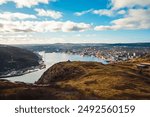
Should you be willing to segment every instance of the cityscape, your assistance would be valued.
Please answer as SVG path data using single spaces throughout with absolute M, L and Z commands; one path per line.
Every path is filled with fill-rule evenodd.
M 127 61 L 136 58 L 142 57 L 148 54 L 150 54 L 150 43 L 135 43 L 131 44 L 59 44 L 41 45 L 32 45 L 34 46 L 25 45 L 22 47 L 28 49 L 32 51 L 40 51 L 51 52 L 64 53 L 71 54 L 75 54 L 83 56 L 92 56 L 96 57 L 100 59 L 104 59 L 105 61 L 112 62 L 116 62 Z
M 3 100 L 150 100 L 150 0 L 0 0 L 0 99 Z

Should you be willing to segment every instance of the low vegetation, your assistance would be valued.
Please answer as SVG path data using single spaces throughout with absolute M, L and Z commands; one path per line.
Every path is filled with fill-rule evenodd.
M 150 99 L 150 69 L 144 69 L 141 73 L 137 67 L 137 64 L 144 63 L 150 63 L 150 56 L 146 56 L 146 57 L 133 60 L 129 61 L 112 64 L 104 65 L 100 63 L 96 62 L 64 62 L 58 63 L 54 65 L 46 71 L 40 79 L 34 84 L 12 83 L 8 81 L 0 81 L 0 99 L 105 99 L 109 100 L 114 99 Z

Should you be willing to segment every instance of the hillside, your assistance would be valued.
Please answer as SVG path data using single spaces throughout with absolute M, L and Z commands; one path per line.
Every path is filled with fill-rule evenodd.
M 12 70 L 18 70 L 26 68 L 33 66 L 36 66 L 40 63 L 38 63 L 39 57 L 37 55 L 30 51 L 23 49 L 15 47 L 3 45 L 0 45 L 0 67 L 1 65 L 0 70 L 0 75 L 2 75 L 5 71 L 5 73 Z
M 139 71 L 136 66 L 138 64 L 139 58 L 137 61 L 131 62 L 122 63 L 105 65 L 95 62 L 73 62 L 69 63 L 67 62 L 61 63 L 59 63 L 55 65 L 45 72 L 41 78 L 37 83 L 42 84 L 50 84 L 57 81 L 57 85 L 58 84 L 62 87 L 70 87 L 80 91 L 81 92 L 85 95 L 87 95 L 100 99 L 150 99 L 150 68 L 149 71 L 143 71 L 143 74 L 139 73 Z M 75 71 L 71 71 L 70 69 L 72 69 L 78 66 Z M 139 60 L 145 62 L 148 62 L 147 59 L 144 61 L 144 59 Z M 76 74 L 77 71 L 78 76 L 74 75 L 72 74 Z M 58 71 L 62 71 L 60 73 L 60 75 Z M 66 81 L 66 77 L 68 77 L 67 79 Z
M 150 99 L 150 69 L 146 69 L 141 73 L 137 67 L 137 64 L 143 63 L 150 63 L 150 59 L 148 56 L 130 61 L 114 64 L 103 65 L 103 64 L 96 62 L 64 62 L 58 63 L 49 68 L 35 84 L 15 83 L 11 83 L 7 81 L 0 81 L 0 99 Z

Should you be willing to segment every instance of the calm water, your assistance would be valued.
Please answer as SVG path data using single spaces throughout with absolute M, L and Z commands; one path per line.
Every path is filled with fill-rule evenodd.
M 14 82 L 15 81 L 19 81 L 29 83 L 33 83 L 38 80 L 45 71 L 51 66 L 56 63 L 69 60 L 74 61 L 94 61 L 101 62 L 105 64 L 107 63 L 103 60 L 99 59 L 95 57 L 83 56 L 77 55 L 73 55 L 62 53 L 45 53 L 45 63 L 47 67 L 46 69 L 40 70 L 39 71 L 28 74 L 21 76 L 6 78 L 7 79 Z

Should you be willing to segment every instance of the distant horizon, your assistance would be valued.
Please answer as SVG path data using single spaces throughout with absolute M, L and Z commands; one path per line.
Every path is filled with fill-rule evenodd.
M 35 43 L 31 44 L 0 44 L 1 45 L 48 45 L 51 44 L 49 45 L 58 44 L 140 44 L 149 43 L 150 45 L 150 42 L 127 42 L 129 43 L 124 42 L 126 43 L 122 42 L 120 43 L 47 43 L 43 44 L 45 43 L 41 44 L 33 44 Z

